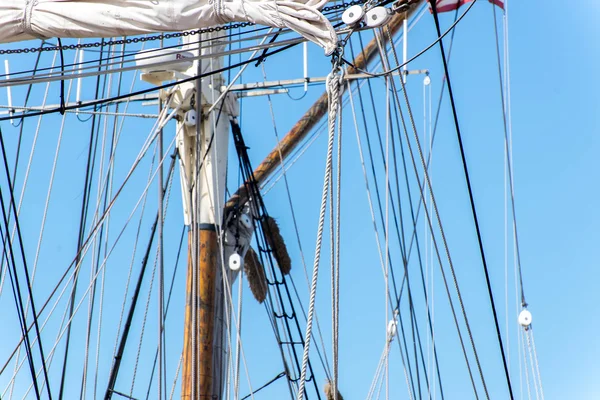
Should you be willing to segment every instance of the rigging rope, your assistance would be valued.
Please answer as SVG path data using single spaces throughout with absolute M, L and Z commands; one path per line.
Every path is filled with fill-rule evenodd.
M 290 188 L 287 176 L 287 171 L 284 164 L 284 158 L 281 150 L 280 141 L 278 130 L 276 125 L 275 116 L 271 95 L 268 94 L 267 97 L 274 133 L 277 143 L 278 155 L 287 195 L 294 227 L 304 274 L 306 281 L 308 287 L 310 285 L 307 268 L 298 226 Z M 318 315 L 315 315 L 317 330 L 322 350 L 322 352 L 317 345 L 316 349 L 327 378 L 330 380 L 332 374 L 329 368 L 329 362 L 327 358 L 323 336 Z M 290 280 L 299 303 L 300 309 L 305 319 L 307 318 L 306 312 L 301 300 L 292 276 L 290 274 Z M 260 63 L 264 80 L 267 81 L 267 77 L 264 63 Z M 263 191 L 264 196 L 267 191 Z
M 329 134 L 327 156 L 319 219 L 313 273 L 310 294 L 309 306 L 302 363 L 302 367 L 297 400 L 303 400 L 304 394 L 307 371 L 310 343 L 312 335 L 312 324 L 314 312 L 321 250 L 327 200 L 332 171 L 336 119 L 340 105 L 340 89 L 343 82 L 343 69 L 339 65 L 335 65 L 333 70 L 327 77 L 326 86 L 329 99 Z
M 474 199 L 462 138 L 450 79 L 443 42 L 440 40 L 439 45 L 442 60 L 447 81 L 448 91 L 450 99 L 454 123 L 461 155 L 462 163 L 468 190 L 471 209 L 475 225 L 480 254 L 482 260 L 486 281 L 487 288 L 493 314 L 498 342 L 500 348 L 505 375 L 509 391 L 510 398 L 514 399 L 513 391 L 505 353 L 495 304 L 485 255 L 482 240 Z M 433 15 L 437 33 L 441 35 L 440 24 L 436 4 L 433 0 L 429 0 L 432 7 Z M 487 395 L 487 389 L 484 382 L 484 388 Z
M 527 331 L 527 333 L 530 335 L 532 352 L 533 352 L 533 357 L 535 364 L 535 369 L 534 373 L 536 373 L 541 397 L 542 400 L 544 400 L 544 395 L 541 377 L 537 352 L 534 339 L 533 330 L 532 326 L 531 325 Z M 528 340 L 529 342 L 529 338 L 528 336 Z
M 31 302 L 31 307 L 33 315 L 33 321 L 38 342 L 38 347 L 40 354 L 46 387 L 50 399 L 52 398 L 49 383 L 47 370 L 38 321 L 27 263 L 25 254 L 23 237 L 22 236 L 14 194 L 14 188 L 10 174 L 8 164 L 8 160 L 2 131 L 0 130 L 0 146 L 2 151 L 3 161 L 10 195 L 9 208 L 11 205 L 15 216 L 15 223 L 20 251 L 27 287 L 27 292 Z M 19 293 L 20 307 L 22 315 L 22 327 L 23 331 L 28 343 L 29 339 L 26 327 L 27 316 L 24 311 L 19 287 L 18 278 L 16 272 L 16 265 L 14 261 L 14 255 L 12 252 L 12 242 L 9 238 L 9 247 L 11 250 L 11 257 L 13 257 L 13 266 L 15 275 L 14 279 Z M 2 203 L 2 207 L 5 225 L 5 235 L 8 236 L 9 229 L 7 216 L 2 193 L 0 188 L 0 200 Z M 33 382 L 36 387 L 36 394 L 39 399 L 39 392 L 37 389 L 37 381 L 33 375 Z M 31 359 L 31 365 L 33 368 L 33 362 Z M 32 373 L 35 371 L 32 368 Z

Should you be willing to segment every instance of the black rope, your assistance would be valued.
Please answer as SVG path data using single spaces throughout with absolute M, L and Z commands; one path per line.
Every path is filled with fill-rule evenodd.
M 0 143 L 7 180 L 10 197 L 10 203 L 9 208 L 11 205 L 15 216 L 15 223 L 20 250 L 24 269 L 27 288 L 34 320 L 35 333 L 36 333 L 38 340 L 38 350 L 39 348 L 42 364 L 44 377 L 48 394 L 50 400 L 52 399 L 44 353 L 35 304 L 25 253 L 24 248 L 24 243 L 20 226 L 16 205 L 14 194 L 14 189 L 10 174 L 7 155 L 3 135 L 0 128 Z M 0 188 L 0 200 L 2 203 L 7 235 L 8 233 L 8 221 L 4 209 L 4 203 L 2 197 L 2 193 Z M 25 330 L 26 315 L 24 312 L 23 317 L 24 328 Z M 14 280 L 17 280 L 16 275 Z M 13 264 L 15 268 L 17 267 Z
M 264 265 L 263 255 L 265 253 L 275 281 L 271 284 L 275 286 L 278 299 L 283 309 L 283 313 L 286 314 L 281 287 L 283 286 L 291 311 L 292 318 L 282 318 L 285 327 L 291 341 L 290 345 L 297 370 L 300 371 L 300 360 L 296 351 L 295 344 L 301 345 L 303 349 L 305 344 L 302 332 L 292 300 L 292 297 L 286 280 L 285 275 L 281 274 L 281 280 L 278 281 L 271 250 L 265 238 L 272 235 L 267 225 L 266 230 L 261 228 L 263 246 L 259 241 L 259 235 L 256 235 L 256 240 L 259 246 L 259 254 L 262 264 Z M 249 199 L 256 202 L 256 210 L 262 214 L 258 218 L 264 218 L 268 217 L 266 206 L 258 188 L 257 182 L 250 161 L 239 124 L 233 119 L 231 123 L 234 140 L 242 174 Z M 310 374 L 306 381 L 312 381 L 317 398 L 320 400 L 321 396 L 316 381 L 311 361 L 309 359 L 308 366 Z M 298 342 L 293 340 L 292 328 L 290 326 L 290 319 L 294 323 L 299 338 Z M 284 343 L 277 338 L 284 364 L 285 360 L 282 346 Z M 288 380 L 290 383 L 299 381 L 288 374 Z M 273 323 L 276 337 L 278 334 L 275 321 Z M 272 304 L 271 291 L 269 291 L 269 299 Z M 307 400 L 309 398 L 308 393 L 306 393 Z M 274 315 L 274 309 L 271 303 Z
M 104 399 L 110 400 L 115 386 L 125 348 L 127 342 L 133 319 L 134 314 L 148 262 L 153 242 L 156 235 L 158 224 L 158 211 L 153 223 L 149 240 L 142 262 L 142 264 L 126 320 L 119 343 L 117 352 L 114 358 L 114 362 L 110 372 L 107 388 Z M 175 150 L 169 169 L 167 184 L 174 169 L 177 151 Z M 163 195 L 166 191 L 166 185 L 163 189 Z
M 84 183 L 79 226 L 77 244 L 77 254 L 75 264 L 78 265 L 80 261 L 80 256 L 83 246 L 87 218 L 86 217 L 89 206 L 93 172 L 95 167 L 95 156 L 97 148 L 99 133 L 95 130 L 100 128 L 100 123 L 96 128 L 97 116 L 93 114 L 88 147 L 88 155 L 86 163 L 86 173 Z M 63 364 L 61 374 L 61 380 L 59 392 L 59 400 L 63 399 L 66 379 L 66 373 L 72 325 L 68 324 L 65 342 L 65 349 L 63 359 Z M 74 311 L 76 290 L 79 274 L 79 269 L 77 269 L 73 279 L 74 283 L 70 298 L 69 317 L 71 317 Z M 100 93 L 100 87 L 101 77 L 98 76 L 96 82 L 95 97 L 97 98 Z M 98 71 L 102 71 L 102 65 L 104 46 L 102 46 L 99 60 L 98 61 Z M 106 89 L 106 80 L 105 78 L 103 91 Z M 64 86 L 62 80 L 60 85 Z M 96 133 L 95 138 L 94 142 L 94 133 Z M 102 43 L 105 43 L 103 38 Z
M 517 231 L 517 225 L 515 203 L 513 187 L 513 177 L 511 153 L 509 147 L 508 127 L 507 118 L 507 113 L 503 89 L 503 85 L 502 70 L 500 62 L 500 54 L 498 33 L 496 13 L 496 7 L 492 7 L 493 13 L 496 48 L 498 64 L 498 72 L 499 78 L 502 109 L 505 140 L 505 147 L 507 158 L 507 165 L 508 173 L 511 184 L 510 190 L 511 194 L 511 205 L 513 221 L 513 226 L 515 242 L 515 250 L 517 261 L 517 265 L 519 276 L 519 282 L 522 307 L 527 307 L 527 303 L 525 297 L 523 282 L 521 263 L 520 249 Z
M 429 229 L 432 234 L 432 240 L 442 276 L 452 314 L 467 367 L 474 392 L 476 398 L 478 398 L 476 386 L 472 374 L 470 365 L 453 302 L 446 277 L 443 267 L 440 253 L 434 233 L 434 229 L 432 223 L 429 213 L 425 212 Z M 441 225 L 441 221 L 432 192 L 432 200 L 439 226 L 442 239 L 448 260 L 460 306 L 467 330 L 470 341 L 475 357 L 482 381 L 485 388 L 485 383 L 474 341 L 458 285 L 458 283 L 450 255 L 448 245 Z M 401 107 L 396 107 L 399 113 L 406 139 L 405 143 L 409 151 L 415 174 L 418 178 L 418 169 L 408 134 L 408 130 Z M 404 96 L 416 142 L 421 156 L 421 149 L 419 143 L 417 131 L 414 121 L 404 81 L 400 79 Z M 419 186 L 419 193 L 422 201 L 425 201 L 424 189 Z M 400 104 L 398 97 L 398 91 L 394 90 L 393 93 L 397 103 Z M 424 170 L 427 183 L 431 188 L 431 183 L 428 178 L 427 170 Z
M 164 324 L 168 315 L 169 308 L 173 290 L 176 275 L 178 268 L 185 235 L 187 228 L 184 224 L 182 230 L 177 255 L 175 260 L 173 272 L 167 301 L 165 306 L 165 310 L 163 324 Z M 157 363 L 158 355 L 158 348 L 157 348 L 153 362 L 153 366 L 149 382 L 146 396 L 146 400 L 150 399 L 149 398 Z
M 65 90 L 64 79 L 60 79 L 60 106 L 59 111 L 61 115 L 65 115 Z M 65 68 L 64 55 L 63 49 L 62 42 L 60 38 L 58 38 L 58 42 L 60 55 L 61 67 L 61 78 L 64 78 L 64 72 Z
M 241 398 L 241 400 L 245 400 L 251 397 L 260 391 L 273 383 L 279 379 L 287 375 L 286 374 L 285 372 L 282 372 L 268 382 L 251 393 Z
M 362 117 L 370 163 L 375 189 L 380 219 L 383 226 L 385 226 L 385 221 L 377 176 L 375 168 L 373 152 L 366 117 L 364 111 L 365 107 L 362 92 L 362 90 L 358 89 L 359 102 L 362 112 Z M 382 142 L 377 110 L 374 99 L 371 82 L 367 79 L 367 84 L 369 91 L 371 104 L 374 117 L 375 126 L 384 168 L 386 168 L 385 155 Z M 398 300 L 396 305 L 391 304 L 391 308 L 399 308 L 401 294 L 398 293 L 397 285 L 394 270 L 394 266 L 389 249 L 386 253 L 390 268 L 394 295 Z M 399 246 L 404 261 L 404 249 L 399 229 L 395 202 L 392 197 L 390 200 L 395 229 L 399 240 Z M 411 389 L 412 387 L 413 397 L 416 396 L 414 378 L 410 364 L 410 358 L 405 339 L 403 341 L 408 362 L 408 373 Z M 364 45 L 360 31 L 358 35 L 361 47 L 364 51 Z M 352 43 L 350 43 L 351 56 L 354 58 L 354 52 Z M 391 186 L 387 181 L 388 188 L 392 193 Z M 402 353 L 401 343 L 398 339 L 401 353 Z M 400 212 L 400 219 L 402 217 Z
M 476 230 L 479 248 L 485 275 L 488 294 L 492 308 L 498 341 L 501 352 L 506 379 L 511 399 L 514 399 L 508 366 L 504 350 L 502 338 L 489 275 L 482 240 L 470 179 L 462 139 L 450 78 L 443 42 L 440 40 L 439 45 L 444 68 L 444 72 L 447 79 L 448 92 L 450 99 L 454 123 L 461 155 L 462 163 L 468 190 L 471 208 Z M 441 35 L 441 32 L 437 8 L 434 0 L 429 0 L 432 10 L 438 36 Z M 473 0 L 473 5 L 476 1 L 477 0 Z
M 3 221 L 6 227 L 7 233 L 5 236 L 3 232 L 2 225 L 0 225 L 0 235 L 3 239 L 5 252 L 7 253 L 7 267 L 9 274 L 14 299 L 20 326 L 25 343 L 25 348 L 28 364 L 32 378 L 32 380 L 36 397 L 39 400 L 40 398 L 39 390 L 33 358 L 31 351 L 31 344 L 29 336 L 29 331 L 26 327 L 26 323 L 24 317 L 24 312 L 21 294 L 20 291 L 20 287 L 16 281 L 17 278 L 16 265 L 11 241 L 6 239 L 9 235 L 8 221 L 6 217 L 1 187 L 0 188 L 0 201 L 2 208 Z M 8 247 L 8 251 L 6 252 L 6 247 Z
M 67 111 L 100 105 L 124 99 L 131 97 L 154 92 L 164 89 L 179 85 L 183 83 L 192 82 L 202 78 L 228 71 L 256 61 L 259 57 L 256 57 L 225 67 L 213 70 L 207 73 L 201 74 L 180 80 L 168 83 L 158 86 L 112 97 L 110 98 L 90 101 L 85 103 L 69 105 L 65 106 L 63 111 Z M 0 118 L 0 122 L 18 118 L 26 118 L 56 113 L 61 112 L 62 107 L 33 112 L 29 112 L 25 111 L 17 115 L 8 116 Z M 267 55 L 270 56 L 282 52 L 298 45 L 300 43 L 293 43 L 272 51 Z
M 16 179 L 19 163 L 22 145 L 22 141 L 24 136 L 24 122 L 22 119 L 15 125 L 12 126 L 19 127 L 19 131 L 16 149 L 16 152 L 12 177 L 13 183 Z M 2 257 L 0 257 L 0 274 L 2 273 L 2 269 L 4 260 L 9 261 L 6 257 L 6 243 L 7 242 L 3 241 L 3 250 Z M 29 84 L 27 90 L 25 97 L 24 106 L 25 108 L 29 101 L 33 85 L 34 84 Z M 38 68 L 41 57 L 41 53 L 39 53 L 36 58 L 33 71 L 34 75 Z M 12 214 L 12 209 L 9 209 L 8 216 L 8 220 L 10 224 Z

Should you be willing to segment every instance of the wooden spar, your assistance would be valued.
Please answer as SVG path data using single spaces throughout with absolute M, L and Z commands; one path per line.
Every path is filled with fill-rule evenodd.
M 325 91 L 319 98 L 299 120 L 279 143 L 278 147 L 272 150 L 254 171 L 254 176 L 259 186 L 280 164 L 280 152 L 284 160 L 302 141 L 306 136 L 323 117 L 326 114 L 328 106 L 328 97 Z M 406 12 L 395 14 L 387 25 L 390 31 L 392 37 L 402 28 L 404 20 L 410 17 L 425 0 L 421 0 L 411 4 Z M 375 37 L 353 61 L 353 65 L 361 69 L 365 68 L 378 54 L 378 46 Z M 231 196 L 224 208 L 228 210 L 237 205 L 244 204 L 248 199 L 248 194 L 244 184 Z M 346 73 L 351 74 L 355 74 L 361 72 L 351 66 Z M 387 43 L 387 35 L 383 36 L 384 43 Z
M 197 274 L 193 273 L 192 250 L 197 246 L 193 245 L 193 233 L 190 229 L 188 236 L 188 272 L 186 284 L 185 336 L 184 347 L 184 359 L 189 361 L 183 364 L 181 399 L 192 400 L 192 371 L 196 371 L 197 392 L 199 399 L 208 399 L 212 398 L 213 373 L 212 369 L 213 359 L 214 325 L 215 293 L 215 276 L 218 257 L 217 233 L 212 230 L 199 230 L 198 249 L 198 263 Z M 195 343 L 192 342 L 192 314 L 195 307 L 197 315 Z M 195 285 L 198 289 L 198 294 L 195 299 L 193 294 L 194 274 L 196 279 Z M 196 354 L 196 368 L 192 367 L 192 353 Z

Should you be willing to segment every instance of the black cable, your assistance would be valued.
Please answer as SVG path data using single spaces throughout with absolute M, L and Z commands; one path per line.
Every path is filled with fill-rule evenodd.
M 40 353 L 45 381 L 48 394 L 50 400 L 52 399 L 44 353 L 35 304 L 31 285 L 31 281 L 28 269 L 24 248 L 24 243 L 21 230 L 15 201 L 13 185 L 10 174 L 7 155 L 1 128 L 0 129 L 0 145 L 2 152 L 5 170 L 8 183 L 10 198 L 10 206 L 11 204 L 15 215 L 15 223 L 20 250 L 21 255 L 23 262 L 28 294 L 30 298 L 30 302 L 34 320 L 35 331 L 38 338 L 38 348 Z M 8 232 L 8 221 L 6 220 L 7 234 Z M 1 188 L 0 190 L 0 200 L 2 200 Z M 24 323 L 26 320 L 26 316 L 24 313 Z
M 107 99 L 96 100 L 79 104 L 65 106 L 63 111 L 68 111 L 97 105 L 101 105 L 108 102 L 112 102 L 135 96 L 137 96 L 169 88 L 183 83 L 192 82 L 198 79 L 206 77 L 215 74 L 221 73 L 256 61 L 259 57 L 255 57 L 245 61 L 237 63 L 233 65 L 210 71 L 210 72 L 194 76 L 177 81 L 134 92 L 112 97 Z M 30 112 L 25 111 L 16 116 L 14 115 L 0 118 L 0 122 L 16 118 L 26 118 L 55 113 L 61 111 L 61 107 L 52 109 L 39 111 L 28 113 Z M 301 43 L 292 43 L 268 53 L 269 56 L 282 52 Z
M 279 379 L 287 375 L 286 374 L 285 372 L 282 372 L 262 386 L 258 388 L 251 393 L 247 395 L 240 399 L 241 400 L 245 400 L 251 397 L 257 393 L 258 392 L 265 388 Z
M 514 399 L 508 366 L 505 354 L 494 300 L 482 240 L 470 179 L 462 139 L 450 78 L 443 42 L 439 40 L 439 45 L 444 68 L 444 72 L 447 79 L 448 92 L 450 99 L 454 123 L 461 155 L 462 163 L 468 190 L 471 208 L 476 230 L 479 248 L 485 275 L 488 293 L 493 313 L 497 336 L 498 341 L 501 352 L 504 369 L 511 400 Z M 437 33 L 441 34 L 439 19 L 435 1 L 429 0 L 432 10 Z M 477 2 L 474 0 L 471 6 Z
M 143 280 L 149 259 L 151 250 L 157 230 L 158 224 L 158 211 L 152 226 L 150 236 L 142 262 L 142 266 L 138 275 L 138 278 L 124 327 L 119 342 L 117 352 L 114 357 L 114 361 L 110 371 L 107 387 L 104 398 L 106 400 L 110 400 L 115 387 L 125 348 L 127 342 L 139 296 Z M 173 172 L 176 158 L 177 150 L 174 151 L 169 170 L 169 177 L 167 183 L 170 181 L 170 176 Z M 163 195 L 166 191 L 166 185 L 163 189 Z
M 364 111 L 364 102 L 361 90 L 359 88 L 358 93 L 360 106 L 362 111 L 363 123 L 370 163 L 375 189 L 380 219 L 383 226 L 385 226 L 385 222 L 379 187 L 377 176 L 375 168 L 373 152 L 366 118 Z M 385 156 L 381 137 L 381 133 L 377 115 L 377 109 L 375 105 L 372 88 L 370 80 L 367 80 L 367 85 L 369 89 L 371 103 L 378 140 L 384 168 L 386 167 Z M 400 295 L 398 292 L 393 265 L 394 266 L 389 249 L 388 248 L 386 256 L 389 263 L 392 281 L 394 296 L 398 301 L 395 308 L 399 308 Z M 416 396 L 414 378 L 410 364 L 410 357 L 404 340 L 408 362 L 408 374 L 410 383 L 413 393 L 413 397 Z M 396 230 L 399 240 L 401 236 L 399 230 L 395 202 L 393 198 L 390 201 Z M 358 34 L 361 47 L 364 51 L 364 45 L 360 31 Z M 351 41 L 350 44 L 351 56 L 354 58 L 354 51 Z M 401 253 L 404 254 L 402 242 L 400 240 L 399 245 Z M 402 345 L 399 339 L 398 333 L 398 343 L 402 354 Z M 391 189 L 389 182 L 387 182 L 390 193 Z M 389 305 L 394 309 L 394 304 Z
M 168 296 L 167 301 L 165 307 L 165 311 L 163 323 L 164 324 L 166 320 L 168 313 L 173 290 L 175 279 L 176 273 L 178 269 L 181 252 L 187 227 L 184 225 L 182 229 L 177 255 L 175 260 L 173 273 Z M 146 400 L 149 400 L 150 393 L 152 386 L 153 381 L 157 363 L 158 355 L 158 349 L 157 349 L 154 357 L 153 366 L 149 382 L 146 396 Z
M 86 173 L 84 183 L 77 243 L 77 256 L 75 260 L 75 265 L 79 265 L 81 251 L 85 233 L 87 212 L 89 205 L 92 181 L 93 172 L 95 165 L 95 158 L 99 135 L 96 131 L 95 142 L 94 146 L 94 134 L 96 127 L 97 116 L 93 113 L 92 118 L 92 123 L 88 148 L 88 155 L 86 165 Z M 59 400 L 63 398 L 65 386 L 68 357 L 72 325 L 68 324 L 65 342 L 65 347 L 59 393 Z M 77 269 L 74 275 L 73 282 L 73 288 L 71 292 L 69 311 L 69 317 L 71 317 L 74 311 L 76 290 L 79 274 L 79 269 Z M 98 71 L 102 71 L 102 65 L 104 46 L 104 38 L 102 42 L 100 57 L 98 61 Z M 99 97 L 100 89 L 101 76 L 98 76 L 96 82 L 95 97 Z M 103 90 L 105 91 L 107 82 L 105 77 Z M 99 131 L 100 123 L 97 128 Z
M 347 60 L 342 57 L 341 60 L 346 64 L 350 66 L 356 70 L 360 72 L 368 75 L 372 77 L 379 77 L 387 75 L 399 70 L 406 65 L 412 62 L 421 56 L 436 45 L 437 43 L 441 43 L 443 38 L 454 29 L 454 28 L 469 12 L 477 0 L 473 0 L 473 1 L 459 18 L 442 34 L 438 32 L 438 38 L 433 42 L 414 56 L 403 63 L 387 71 L 379 73 L 371 73 L 354 65 L 354 64 Z
M 517 260 L 517 264 L 519 276 L 519 282 L 522 307 L 527 307 L 524 291 L 521 263 L 520 249 L 517 231 L 517 227 L 516 212 L 513 185 L 513 177 L 511 151 L 509 151 L 509 144 L 507 114 L 503 89 L 502 69 L 500 63 L 500 54 L 498 33 L 496 13 L 496 7 L 492 6 L 493 13 L 495 37 L 498 65 L 498 69 L 502 109 L 505 140 L 505 149 L 506 151 L 508 175 L 511 183 L 511 204 L 513 220 L 513 227 L 515 242 L 515 251 Z
M 15 125 L 13 124 L 14 127 L 18 127 L 19 131 L 17 143 L 17 146 L 12 177 L 13 182 L 16 181 L 17 174 L 21 151 L 22 142 L 24 134 L 24 122 L 22 119 Z M 6 257 L 6 243 L 3 242 L 3 250 L 2 257 L 0 257 L 0 274 L 2 273 L 2 269 L 3 263 L 5 259 L 8 261 Z M 24 102 L 24 107 L 26 107 L 29 101 L 33 85 L 34 84 L 29 84 L 27 90 Z M 41 57 L 41 53 L 38 53 L 34 66 L 34 75 L 38 67 Z M 12 216 L 12 209 L 9 209 L 8 218 L 9 224 Z
M 271 292 L 268 290 L 268 296 L 273 312 L 274 317 L 283 319 L 286 330 L 291 342 L 287 343 L 291 348 L 297 370 L 300 371 L 300 361 L 294 345 L 301 345 L 303 349 L 305 344 L 302 332 L 292 300 L 292 298 L 284 273 L 281 274 L 281 280 L 278 281 L 271 250 L 266 237 L 272 235 L 268 226 L 266 230 L 261 228 L 262 236 L 262 247 L 259 238 L 260 235 L 256 234 L 256 241 L 258 245 L 260 261 L 263 266 L 264 264 L 263 254 L 266 254 L 269 265 L 274 278 L 274 282 L 268 282 L 269 285 L 275 286 L 279 302 L 281 305 L 283 315 L 280 316 L 275 313 L 272 302 Z M 264 201 L 258 187 L 253 168 L 252 168 L 247 150 L 248 148 L 245 144 L 238 121 L 232 120 L 231 124 L 236 150 L 238 154 L 242 175 L 249 198 L 256 202 L 256 211 L 262 214 L 257 218 L 266 218 L 268 215 Z M 306 380 L 306 382 L 312 381 L 317 398 L 321 400 L 321 395 L 318 389 L 311 361 L 308 359 L 308 368 L 310 375 Z M 273 327 L 280 350 L 284 364 L 287 371 L 287 366 L 282 347 L 284 343 L 279 338 L 276 322 L 272 320 Z M 281 288 L 282 285 L 284 289 L 291 309 L 291 315 L 288 315 L 285 309 Z M 294 324 L 299 337 L 299 341 L 294 341 L 289 319 L 294 320 Z M 289 384 L 297 382 L 299 378 L 294 379 L 287 373 Z M 306 399 L 309 399 L 308 393 L 305 392 Z M 264 307 L 268 310 L 267 303 Z M 320 353 L 317 347 L 317 351 L 320 357 Z
M 60 79 L 60 106 L 59 111 L 61 115 L 65 115 L 65 90 L 64 79 Z M 61 68 L 61 78 L 64 78 L 65 65 L 64 58 L 64 53 L 62 43 L 60 38 L 58 38 L 58 42 L 60 50 L 59 49 L 60 54 Z
M 14 258 L 14 254 L 12 246 L 12 242 L 8 239 L 9 233 L 8 221 L 6 218 L 4 205 L 1 188 L 0 186 L 0 202 L 2 209 L 3 221 L 6 227 L 7 233 L 5 236 L 3 232 L 2 225 L 0 225 L 0 235 L 3 239 L 5 252 L 8 246 L 7 257 L 7 267 L 9 274 L 10 281 L 20 326 L 25 344 L 25 349 L 27 360 L 31 375 L 35 394 L 37 399 L 40 400 L 39 388 L 37 380 L 36 372 L 31 351 L 31 342 L 29 336 L 29 331 L 26 327 L 22 299 L 17 279 L 16 263 Z M 11 267 L 11 260 L 12 262 L 12 270 Z

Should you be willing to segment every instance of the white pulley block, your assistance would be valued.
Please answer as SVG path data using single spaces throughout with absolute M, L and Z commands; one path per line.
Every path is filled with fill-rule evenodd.
M 186 112 L 184 116 L 184 124 L 189 127 L 195 126 L 196 124 L 196 118 L 197 120 L 196 111 L 194 110 L 190 110 Z
M 364 15 L 364 9 L 359 5 L 355 5 L 350 7 L 344 12 L 342 16 L 342 20 L 346 25 L 351 26 L 361 21 Z
M 365 19 L 366 26 L 370 28 L 374 28 L 379 27 L 387 23 L 391 16 L 389 10 L 383 7 L 375 7 L 366 12 Z
M 241 214 L 240 219 L 241 224 L 247 229 L 252 229 L 252 222 L 250 217 L 246 214 Z
M 531 324 L 532 320 L 532 315 L 528 310 L 524 309 L 519 315 L 518 320 L 519 324 L 524 327 L 527 327 Z
M 390 320 L 387 328 L 388 338 L 392 339 L 393 338 L 395 337 L 397 329 L 397 321 L 395 320 Z
M 241 268 L 242 264 L 242 260 L 240 255 L 236 253 L 233 253 L 229 258 L 229 268 L 234 271 L 238 271 Z
M 425 86 L 429 86 L 431 82 L 431 80 L 428 74 L 424 79 L 423 83 L 424 83 Z

